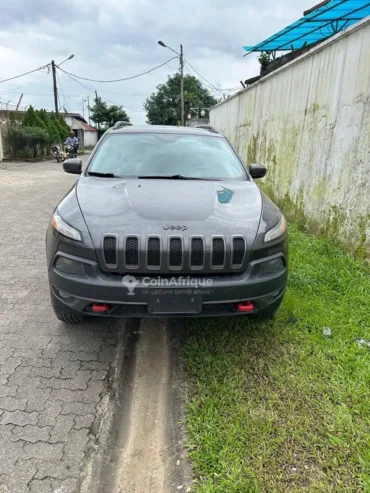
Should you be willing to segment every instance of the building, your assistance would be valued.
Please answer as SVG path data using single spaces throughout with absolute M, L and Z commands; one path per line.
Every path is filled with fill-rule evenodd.
M 98 140 L 98 133 L 97 129 L 88 124 L 84 117 L 77 113 L 70 113 L 66 112 L 60 114 L 68 125 L 76 134 L 80 141 L 80 148 L 95 146 Z

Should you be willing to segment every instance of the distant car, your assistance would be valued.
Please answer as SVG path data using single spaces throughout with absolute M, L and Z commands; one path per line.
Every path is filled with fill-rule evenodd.
M 225 137 L 216 131 L 186 127 L 135 126 L 118 125 L 106 132 L 93 151 L 84 170 L 80 159 L 67 159 L 63 165 L 65 172 L 81 175 L 74 186 L 54 211 L 47 233 L 47 259 L 52 305 L 58 319 L 67 322 L 78 322 L 87 316 L 148 317 L 179 316 L 256 315 L 262 318 L 273 316 L 281 303 L 287 280 L 287 231 L 285 218 L 279 209 L 258 187 L 253 179 L 263 177 L 267 171 L 263 165 L 254 164 L 246 171 L 240 158 Z

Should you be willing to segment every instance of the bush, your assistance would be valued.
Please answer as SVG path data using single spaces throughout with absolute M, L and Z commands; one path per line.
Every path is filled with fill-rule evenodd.
M 6 137 L 6 141 L 9 153 L 13 157 L 25 158 L 26 157 L 31 157 L 35 158 L 43 155 L 45 150 L 50 144 L 50 135 L 46 129 L 39 127 L 9 126 Z

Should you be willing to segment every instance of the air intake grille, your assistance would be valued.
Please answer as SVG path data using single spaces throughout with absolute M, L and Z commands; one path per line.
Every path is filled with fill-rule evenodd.
M 203 239 L 201 238 L 192 238 L 191 243 L 191 260 L 190 258 L 191 267 L 195 268 L 196 267 L 202 267 L 204 263 L 204 246 Z
M 160 257 L 161 259 L 160 250 L 160 239 L 156 237 L 151 237 L 148 241 L 147 262 L 148 267 L 160 267 Z
M 169 266 L 172 267 L 181 267 L 182 265 L 183 259 L 182 244 L 182 240 L 179 238 L 171 238 L 170 241 L 169 262 Z
M 234 266 L 238 266 L 242 264 L 244 259 L 246 249 L 245 244 L 245 239 L 241 237 L 235 237 L 237 238 L 233 238 L 233 244 L 232 265 Z
M 225 261 L 225 247 L 224 240 L 221 238 L 213 238 L 212 245 L 212 267 L 221 267 L 224 265 Z
M 128 237 L 126 240 L 125 256 L 125 260 L 126 266 L 131 267 L 138 267 L 139 265 L 138 238 L 136 237 Z
M 108 236 L 104 237 L 103 245 L 104 259 L 106 264 L 109 265 L 115 266 L 117 263 L 117 251 L 116 244 L 117 246 L 117 241 L 116 237 L 112 236 Z

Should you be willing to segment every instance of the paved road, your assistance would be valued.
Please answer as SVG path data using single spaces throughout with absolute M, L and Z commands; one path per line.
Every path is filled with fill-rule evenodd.
M 94 445 L 94 435 L 103 414 L 110 374 L 115 366 L 114 359 L 117 346 L 117 336 L 124 326 L 123 322 L 100 322 L 68 327 L 55 318 L 50 308 L 44 249 L 46 227 L 53 208 L 73 184 L 76 177 L 61 172 L 61 166 L 55 162 L 1 165 L 0 172 L 0 493 L 66 493 L 74 491 L 81 479 L 87 459 Z
M 74 183 L 75 177 L 64 173 L 58 163 L 0 164 L 0 493 L 171 493 L 179 488 L 185 492 L 191 481 L 191 473 L 183 446 L 184 436 L 182 426 L 184 393 L 180 360 L 181 328 L 166 320 L 144 321 L 103 320 L 68 326 L 56 319 L 50 307 L 45 256 L 45 230 L 54 207 Z

